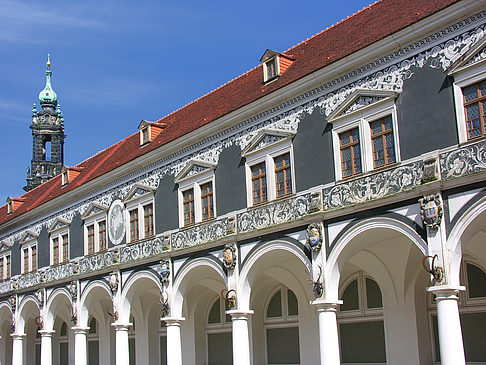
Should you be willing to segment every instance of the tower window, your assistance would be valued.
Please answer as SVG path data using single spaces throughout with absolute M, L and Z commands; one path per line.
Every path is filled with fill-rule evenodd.
M 51 143 L 52 142 L 48 141 L 45 143 L 44 150 L 44 157 L 46 161 L 51 161 Z

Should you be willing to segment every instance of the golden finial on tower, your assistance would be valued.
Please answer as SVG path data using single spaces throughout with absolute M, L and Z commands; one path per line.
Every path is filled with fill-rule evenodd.
M 50 55 L 48 52 L 48 56 L 47 63 L 46 64 L 48 69 L 50 69 L 51 64 L 50 59 Z

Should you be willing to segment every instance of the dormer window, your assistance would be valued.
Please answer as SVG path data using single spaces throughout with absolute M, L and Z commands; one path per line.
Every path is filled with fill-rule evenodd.
M 64 166 L 61 170 L 61 180 L 62 186 L 64 186 L 68 184 L 74 180 L 80 173 L 83 169 L 79 167 L 70 167 Z
M 140 136 L 140 146 L 147 144 L 156 138 L 166 126 L 166 123 L 155 122 L 151 122 L 144 120 L 142 120 L 138 127 Z
M 278 77 L 277 70 L 277 58 L 273 58 L 265 63 L 266 69 L 266 80 L 269 80 L 275 78 L 277 75 Z
M 14 212 L 14 210 L 18 208 L 25 200 L 24 198 L 7 197 L 7 214 L 10 214 Z
M 263 64 L 264 79 L 264 83 L 271 81 L 275 79 L 279 76 L 283 74 L 286 70 L 293 62 L 293 58 L 290 56 L 282 54 L 273 50 L 267 49 L 263 56 L 262 56 L 260 60 Z

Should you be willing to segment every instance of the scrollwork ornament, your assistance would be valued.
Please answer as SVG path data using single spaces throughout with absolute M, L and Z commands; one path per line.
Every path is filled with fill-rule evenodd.
M 431 229 L 437 229 L 440 225 L 443 214 L 442 202 L 441 201 L 440 194 L 436 193 L 419 199 L 421 207 L 421 216 L 423 223 Z
M 318 223 L 314 223 L 309 225 L 306 231 L 306 239 L 307 243 L 312 250 L 312 251 L 317 252 L 321 249 L 322 245 L 322 229 L 320 224 Z
M 235 268 L 237 259 L 236 246 L 233 244 L 226 244 L 223 251 L 223 263 L 224 267 L 228 270 L 232 270 Z

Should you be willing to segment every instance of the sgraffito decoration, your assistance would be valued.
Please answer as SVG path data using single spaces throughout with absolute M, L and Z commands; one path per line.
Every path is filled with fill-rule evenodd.
M 443 213 L 442 205 L 440 197 L 440 194 L 436 193 L 419 199 L 420 204 L 421 208 L 421 213 L 422 221 L 431 229 L 437 229 L 440 225 Z
M 306 231 L 306 236 L 307 242 L 312 251 L 317 252 L 321 249 L 322 243 L 322 232 L 321 225 L 318 223 L 314 223 L 309 225 Z
M 111 241 L 115 246 L 121 243 L 124 237 L 125 233 L 124 205 L 121 200 L 117 199 L 112 204 L 108 212 L 108 229 L 109 237 Z
M 226 244 L 223 251 L 223 263 L 224 267 L 228 270 L 232 270 L 235 268 L 237 260 L 236 246 L 233 244 Z

